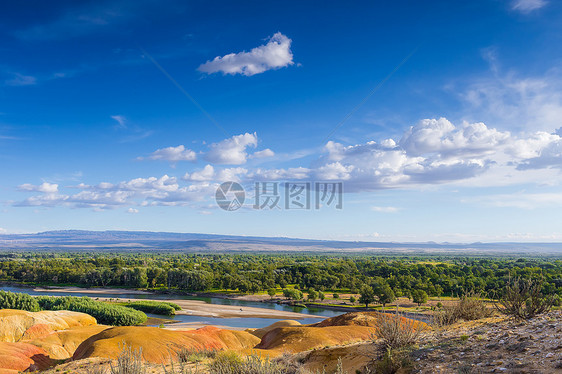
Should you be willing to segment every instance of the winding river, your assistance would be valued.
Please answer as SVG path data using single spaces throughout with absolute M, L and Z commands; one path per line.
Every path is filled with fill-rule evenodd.
M 26 293 L 30 295 L 63 296 L 81 296 L 107 298 L 134 299 L 155 299 L 166 300 L 171 298 L 175 299 L 194 300 L 204 301 L 209 304 L 220 305 L 228 305 L 252 307 L 290 312 L 294 312 L 319 316 L 326 318 L 333 317 L 342 314 L 342 312 L 318 307 L 310 308 L 303 308 L 280 304 L 271 303 L 210 297 L 196 297 L 177 295 L 144 294 L 130 293 L 117 293 L 113 294 L 105 292 L 95 293 L 89 292 L 85 293 L 77 292 L 53 292 L 48 290 L 43 290 L 39 291 L 29 287 L 9 285 L 11 286 L 1 286 L 2 290 L 13 292 Z M 247 317 L 249 318 L 229 318 L 207 317 L 188 315 L 182 315 L 168 316 L 164 318 L 184 323 L 193 323 L 205 325 L 213 325 L 237 328 L 260 328 L 268 326 L 277 321 L 279 319 Z M 303 324 L 308 324 L 318 322 L 322 319 L 312 317 L 300 319 L 299 322 Z M 163 317 L 154 315 L 148 314 L 149 317 Z

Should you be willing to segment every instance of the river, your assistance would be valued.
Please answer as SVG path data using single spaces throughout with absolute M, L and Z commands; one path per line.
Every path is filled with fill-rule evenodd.
M 31 295 L 60 296 L 85 296 L 93 298 L 99 297 L 104 298 L 135 299 L 152 299 L 167 300 L 171 298 L 175 299 L 196 300 L 204 301 L 209 304 L 220 305 L 228 305 L 253 307 L 306 314 L 321 316 L 325 318 L 333 317 L 342 314 L 342 312 L 318 307 L 303 308 L 282 304 L 210 297 L 196 297 L 177 295 L 118 293 L 113 294 L 105 292 L 92 293 L 90 289 L 88 293 L 74 292 L 54 292 L 47 290 L 37 291 L 30 287 L 9 285 L 11 286 L 0 286 L 0 289 L 6 291 L 24 293 Z M 247 317 L 249 318 L 226 318 L 195 316 L 179 314 L 174 316 L 167 316 L 162 318 L 170 319 L 184 323 L 193 323 L 205 325 L 213 325 L 237 328 L 260 328 L 268 326 L 277 321 L 279 319 Z M 308 318 L 298 319 L 301 324 L 309 324 L 321 321 L 321 318 Z M 163 317 L 154 315 L 148 314 L 151 317 Z M 168 326 L 173 327 L 173 323 Z

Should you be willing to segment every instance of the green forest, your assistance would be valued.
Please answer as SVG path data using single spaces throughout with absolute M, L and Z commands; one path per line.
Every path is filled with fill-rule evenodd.
M 416 296 L 421 290 L 430 296 L 457 296 L 468 290 L 488 294 L 503 288 L 510 278 L 541 278 L 544 282 L 544 293 L 562 295 L 562 261 L 558 259 L 442 257 L 390 257 L 277 254 L 162 254 L 140 253 L 29 253 L 0 253 L 0 282 L 12 282 L 42 285 L 71 285 L 85 287 L 115 287 L 194 292 L 221 291 L 234 291 L 242 293 L 255 293 L 280 288 L 313 289 L 319 291 L 360 293 L 362 288 L 389 289 L 397 296 Z

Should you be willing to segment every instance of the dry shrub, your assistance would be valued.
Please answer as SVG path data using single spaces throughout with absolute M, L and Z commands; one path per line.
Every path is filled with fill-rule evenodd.
M 449 325 L 461 320 L 467 321 L 476 320 L 489 317 L 491 316 L 493 311 L 487 307 L 480 293 L 470 292 L 461 297 L 461 299 L 455 305 L 443 307 L 442 310 L 433 315 L 433 320 L 436 325 L 441 326 Z
M 244 357 L 239 356 L 233 352 L 223 352 L 218 353 L 213 361 L 209 366 L 209 370 L 210 374 L 291 374 L 295 373 L 294 369 L 286 366 L 280 362 L 271 360 L 267 358 L 262 358 L 256 355 L 251 355 Z
M 218 350 L 214 349 L 207 349 L 199 350 L 192 348 L 187 348 L 183 347 L 177 354 L 178 360 L 183 363 L 200 362 L 207 358 L 214 358 L 217 354 Z
M 124 345 L 118 357 L 116 366 L 113 366 L 113 363 L 110 363 L 110 370 L 111 374 L 146 374 L 147 371 L 142 359 L 142 347 L 137 351 L 133 350 L 131 346 Z
M 399 369 L 409 368 L 412 366 L 412 362 L 407 352 L 400 350 L 393 350 L 387 349 L 384 355 L 372 365 L 366 368 L 366 373 L 387 374 L 393 374 L 398 373 Z
M 519 320 L 523 320 L 530 319 L 538 315 L 549 311 L 554 303 L 554 299 L 553 295 L 542 295 L 543 279 L 537 279 L 539 280 L 515 278 L 516 279 L 510 279 L 498 301 L 495 305 L 500 312 Z
M 162 365 L 164 373 L 165 374 L 198 374 L 200 373 L 198 365 L 196 363 L 194 368 L 189 367 L 185 362 L 180 361 L 179 363 L 174 363 L 172 360 L 170 366 L 170 371 L 168 371 L 164 365 Z
M 375 330 L 376 339 L 377 338 L 381 339 L 386 349 L 399 349 L 416 343 L 420 337 L 427 328 L 427 325 L 417 321 L 403 317 L 397 309 L 395 314 L 383 314 L 378 318 Z

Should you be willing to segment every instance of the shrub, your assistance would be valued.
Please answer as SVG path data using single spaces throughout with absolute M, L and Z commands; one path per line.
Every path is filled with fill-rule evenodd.
M 126 307 L 141 311 L 147 313 L 162 315 L 175 315 L 175 310 L 181 310 L 181 308 L 176 304 L 168 302 L 163 302 L 147 300 L 138 301 L 130 302 L 123 304 Z
M 179 361 L 185 363 L 190 362 L 198 362 L 202 361 L 207 358 L 215 358 L 218 352 L 216 349 L 197 350 L 193 348 L 187 348 L 183 347 L 178 353 L 177 356 Z
M 39 311 L 40 307 L 35 298 L 27 294 L 21 293 L 16 293 L 4 291 L 0 291 L 0 309 L 11 309 L 24 310 L 34 312 Z
M 460 320 L 469 321 L 490 317 L 492 314 L 492 310 L 486 306 L 481 294 L 472 292 L 470 292 L 461 297 L 461 299 L 454 306 L 445 306 L 439 311 L 433 315 L 434 323 L 439 326 L 446 326 L 455 323 Z
M 147 321 L 147 316 L 143 312 L 122 306 L 118 305 L 110 304 L 93 300 L 87 297 L 74 297 L 70 296 L 60 297 L 39 296 L 36 299 L 41 309 L 50 310 L 66 310 L 80 312 L 88 314 L 94 317 L 99 323 L 117 326 L 128 326 L 141 324 Z
M 375 362 L 372 368 L 368 368 L 368 370 L 373 369 L 373 372 L 379 374 L 393 374 L 398 373 L 400 369 L 410 367 L 412 363 L 408 356 L 405 352 L 398 350 L 393 350 L 387 349 L 384 354 L 379 360 Z
M 256 355 L 250 355 L 242 358 L 232 352 L 224 352 L 224 351 L 217 354 L 216 358 L 214 360 L 209 366 L 209 373 L 212 374 L 293 374 L 295 369 L 288 367 L 279 361 L 273 361 L 267 358 L 263 359 Z
M 425 324 L 411 319 L 405 318 L 396 310 L 396 314 L 381 314 L 377 319 L 377 323 L 375 329 L 375 337 L 382 340 L 384 347 L 389 350 L 402 348 L 416 343 L 422 334 L 427 328 Z
M 334 293 L 333 295 L 333 299 L 339 299 L 339 294 L 338 293 Z
M 495 305 L 500 312 L 519 320 L 524 320 L 532 318 L 538 315 L 549 311 L 554 303 L 554 297 L 551 295 L 543 295 L 542 291 L 543 283 L 542 279 L 537 280 L 516 278 L 509 281 L 498 301 Z
M 122 350 L 117 360 L 116 366 L 113 366 L 113 363 L 110 363 L 110 370 L 111 374 L 146 374 L 147 370 L 142 360 L 142 347 L 138 351 L 134 351 L 131 346 L 123 346 Z

